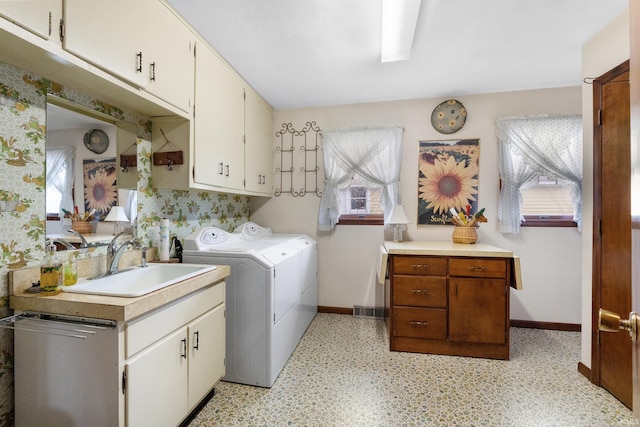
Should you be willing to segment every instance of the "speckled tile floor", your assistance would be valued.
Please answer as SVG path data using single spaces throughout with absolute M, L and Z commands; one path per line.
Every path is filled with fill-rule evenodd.
M 531 426 L 605 427 L 634 425 L 631 411 L 602 389 L 593 385 L 576 370 L 580 355 L 580 333 L 512 328 L 510 361 L 389 352 L 384 321 L 334 314 L 318 314 L 271 389 L 221 382 L 216 387 L 216 394 L 191 423 L 190 427 L 209 426 Z

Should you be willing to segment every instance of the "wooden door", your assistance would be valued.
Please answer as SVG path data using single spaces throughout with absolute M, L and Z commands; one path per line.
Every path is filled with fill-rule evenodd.
M 632 171 L 631 182 L 632 206 L 631 210 L 632 216 L 632 269 L 632 296 L 633 300 L 632 307 L 635 312 L 640 313 L 640 190 L 640 151 L 636 148 L 640 146 L 640 11 L 640 2 L 635 1 L 629 3 L 631 35 L 630 82 L 631 92 L 630 102 L 631 110 L 631 146 L 635 148 L 631 157 Z M 633 362 L 633 420 L 640 420 L 640 341 L 636 341 L 632 344 L 633 348 L 632 356 Z
M 631 343 L 626 334 L 611 334 L 598 331 L 598 312 L 600 308 L 619 313 L 629 313 L 631 309 L 631 273 L 630 130 L 629 62 L 627 61 L 594 81 L 594 208 L 593 259 L 592 359 L 591 380 L 606 389 L 628 407 L 632 406 L 632 376 Z
M 449 341 L 464 342 L 502 344 L 506 343 L 506 323 L 505 308 L 507 304 L 507 296 L 509 291 L 505 279 L 477 278 L 466 278 L 450 277 L 449 282 Z

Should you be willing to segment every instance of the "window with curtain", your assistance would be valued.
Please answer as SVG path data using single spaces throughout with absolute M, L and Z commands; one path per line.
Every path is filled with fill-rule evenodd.
M 56 147 L 47 147 L 46 158 L 46 181 L 47 187 L 46 210 L 47 215 L 58 215 L 61 219 L 62 215 L 62 208 L 72 213 L 74 208 L 73 193 L 73 185 L 74 177 L 73 164 L 75 153 L 75 148 L 68 146 L 60 146 Z
M 523 214 L 525 193 L 529 199 L 526 209 L 531 209 L 532 196 L 541 198 L 550 205 L 542 209 L 566 209 L 566 203 L 570 204 L 571 215 L 568 219 L 581 230 L 582 220 L 582 149 L 583 140 L 581 115 L 545 115 L 543 116 L 501 118 L 496 121 L 496 130 L 498 141 L 498 166 L 501 182 L 498 212 L 499 232 L 504 233 L 518 233 L 527 220 L 536 217 L 535 225 L 544 225 L 546 220 L 548 226 L 562 225 L 558 219 L 564 215 L 531 215 L 527 216 Z
M 402 148 L 403 127 L 395 126 L 370 126 L 323 131 L 323 156 L 325 172 L 325 186 L 320 204 L 318 219 L 318 231 L 331 231 L 345 212 L 345 206 L 372 210 L 372 205 L 366 203 L 378 200 L 384 218 L 388 218 L 393 206 L 400 203 L 400 190 L 399 183 Z M 356 187 L 367 187 L 359 191 Z

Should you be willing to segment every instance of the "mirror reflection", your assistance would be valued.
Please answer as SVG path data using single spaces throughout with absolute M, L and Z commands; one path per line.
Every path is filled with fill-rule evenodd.
M 111 241 L 116 230 L 125 230 L 131 226 L 131 219 L 136 213 L 136 191 L 118 188 L 118 181 L 120 177 L 118 157 L 122 136 L 131 137 L 132 124 L 119 123 L 113 118 L 63 100 L 50 98 L 47 107 L 46 174 L 46 244 L 54 244 L 60 250 L 106 245 Z M 127 217 L 124 221 L 121 215 L 119 221 L 111 220 L 115 215 L 107 216 L 115 206 L 122 206 Z

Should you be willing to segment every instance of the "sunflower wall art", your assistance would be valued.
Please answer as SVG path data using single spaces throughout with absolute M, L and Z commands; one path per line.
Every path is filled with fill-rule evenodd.
M 90 212 L 95 209 L 94 217 L 102 221 L 106 217 L 110 210 L 117 202 L 116 157 L 100 159 L 87 159 L 83 160 L 85 212 Z
M 458 211 L 464 211 L 469 204 L 472 212 L 477 211 L 478 205 L 479 139 L 464 139 L 456 140 L 419 141 L 418 209 L 418 225 L 444 225 L 451 224 L 451 217 L 450 208 L 454 208 Z

